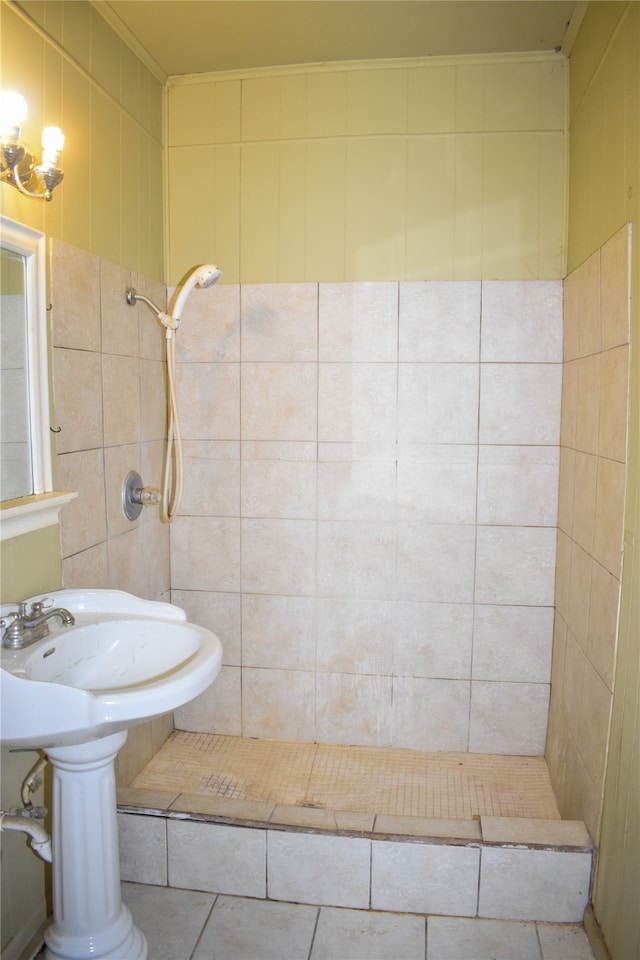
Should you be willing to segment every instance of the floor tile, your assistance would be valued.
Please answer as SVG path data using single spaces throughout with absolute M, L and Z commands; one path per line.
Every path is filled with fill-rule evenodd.
M 425 953 L 425 920 L 421 917 L 405 916 L 389 913 L 322 907 L 310 960 L 423 960 Z
M 535 924 L 531 923 L 458 918 L 444 918 L 434 917 L 428 919 L 427 932 L 427 960 L 516 960 L 541 960 L 542 956 L 538 943 Z
M 121 887 L 123 901 L 132 913 L 135 925 L 144 933 L 149 947 L 149 960 L 189 960 L 216 898 L 213 894 L 131 883 L 123 883 Z
M 311 906 L 224 896 L 219 896 L 193 955 L 194 960 L 307 960 L 317 920 L 318 908 Z
M 540 923 L 536 926 L 544 960 L 592 960 L 593 954 L 588 938 L 582 926 L 569 924 L 544 924 Z

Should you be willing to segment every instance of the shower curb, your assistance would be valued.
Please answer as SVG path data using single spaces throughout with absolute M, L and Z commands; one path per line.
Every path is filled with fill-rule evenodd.
M 581 923 L 590 893 L 593 846 L 583 821 L 541 820 L 482 816 L 473 820 L 450 820 L 354 813 L 187 794 L 120 788 L 118 792 L 122 880 L 218 893 L 332 906 L 450 916 L 471 916 L 495 919 Z

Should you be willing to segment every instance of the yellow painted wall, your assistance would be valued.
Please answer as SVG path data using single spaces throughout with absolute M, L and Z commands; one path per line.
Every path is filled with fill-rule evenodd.
M 23 139 L 38 152 L 41 130 L 46 125 L 60 125 L 67 137 L 61 161 L 66 176 L 50 203 L 24 198 L 13 188 L 0 183 L 0 209 L 3 214 L 68 243 L 153 278 L 163 281 L 162 148 L 162 86 L 116 35 L 89 2 L 48 0 L 10 5 L 0 0 L 0 89 L 18 89 L 29 103 L 29 116 L 23 128 Z M 47 915 L 45 867 L 27 847 L 24 835 L 5 833 L 2 837 L 2 904 L 1 943 L 3 960 L 17 958 Z M 0 596 L 6 602 L 59 588 L 61 580 L 60 532 L 58 525 L 1 543 Z M 20 804 L 20 783 L 36 759 L 34 752 L 14 755 L 2 750 L 2 809 Z
M 613 960 L 629 960 L 640 956 L 640 921 L 636 902 L 640 883 L 640 749 L 640 516 L 640 269 L 640 2 L 591 2 L 571 56 L 571 155 L 568 258 L 570 270 L 582 262 L 626 222 L 632 222 L 631 357 L 629 444 L 625 513 L 625 532 L 622 595 L 612 721 L 605 784 L 601 841 L 593 898 L 594 910 Z
M 30 111 L 23 128 L 23 138 L 39 156 L 41 131 L 45 125 L 60 125 L 66 137 L 62 160 L 65 177 L 50 204 L 25 198 L 14 189 L 0 185 L 0 208 L 4 214 L 58 239 L 163 281 L 162 146 L 162 86 L 86 0 L 25 2 L 12 6 L 0 0 L 0 89 L 16 89 L 26 97 Z
M 567 60 L 559 55 L 386 61 L 169 78 L 167 98 L 168 200 L 167 228 L 167 280 L 175 284 L 194 262 L 219 262 L 228 282 L 454 279 L 552 279 L 564 275 L 566 135 L 565 124 Z

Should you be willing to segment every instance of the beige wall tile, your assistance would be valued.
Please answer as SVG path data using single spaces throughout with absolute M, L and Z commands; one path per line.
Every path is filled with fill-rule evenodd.
M 147 588 L 146 566 L 148 561 L 145 550 L 144 529 L 141 527 L 110 538 L 107 544 L 109 563 L 109 586 L 114 589 L 123 590 L 138 596 L 145 597 Z
M 481 359 L 486 362 L 560 362 L 562 358 L 562 284 L 558 281 L 484 281 L 482 285 L 482 336 Z
M 315 593 L 316 577 L 316 523 L 310 520 L 268 519 L 248 519 L 241 522 L 242 550 L 242 564 L 241 587 L 244 592 L 302 596 L 311 596 Z
M 405 442 L 472 444 L 477 442 L 478 430 L 478 366 L 474 364 L 450 364 L 446 363 L 428 364 L 405 363 L 399 367 L 398 400 L 398 439 Z
M 595 511 L 594 556 L 613 576 L 619 577 L 621 573 L 623 524 L 623 511 L 625 480 L 625 463 L 599 458 L 598 468 Z
M 572 543 L 571 550 L 571 564 L 569 592 L 568 616 L 567 620 L 573 635 L 584 652 L 586 650 L 588 621 L 589 617 L 589 602 L 591 578 L 593 563 L 592 557 L 576 543 Z
M 465 463 L 440 461 L 436 458 L 431 462 L 397 462 L 397 509 L 398 520 L 407 522 L 414 520 L 432 523 L 456 523 L 473 524 L 476 516 L 477 480 L 476 449 L 459 445 L 458 450 L 467 448 L 474 457 Z
M 510 920 L 530 920 L 580 923 L 589 897 L 591 858 L 590 853 L 562 853 L 554 851 L 528 850 L 483 849 L 480 875 L 479 916 Z
M 390 676 L 355 675 L 335 673 L 331 674 L 316 673 L 316 738 L 319 742 L 348 743 L 356 742 L 365 745 L 389 745 L 390 716 L 392 703 L 392 681 Z
M 548 606 L 553 602 L 553 593 L 555 566 L 556 533 L 553 528 L 539 527 L 487 527 L 478 527 L 476 563 L 475 601 L 483 603 L 530 604 Z
M 330 599 L 317 598 L 317 638 L 315 664 L 318 671 L 324 673 L 359 673 L 389 676 L 391 672 L 395 623 L 395 605 L 392 601 Z
M 573 511 L 573 521 L 571 531 L 571 535 L 574 541 L 584 549 L 590 552 L 593 548 L 598 464 L 597 457 L 581 452 L 575 452 L 574 463 Z
M 141 438 L 140 369 L 139 358 L 102 354 L 102 365 L 104 434 L 105 446 L 139 442 Z
M 481 284 L 477 281 L 425 281 L 419 282 L 403 282 L 399 286 L 399 360 L 409 362 L 477 362 L 479 358 L 480 318 L 480 296 Z
M 242 285 L 241 306 L 242 346 L 241 355 L 242 361 L 313 361 L 317 359 L 318 343 L 318 284 L 292 283 L 275 284 L 246 284 Z
M 554 445 L 558 443 L 559 437 L 561 390 L 561 364 L 485 363 L 482 367 L 481 377 L 480 428 L 480 443 L 493 444 L 513 444 L 517 443 Z
M 120 867 L 122 880 L 163 886 L 167 885 L 167 854 L 166 819 L 146 816 L 120 813 L 118 817 L 118 832 L 120 852 Z
M 469 724 L 468 711 L 470 684 L 467 680 L 434 679 L 414 677 L 397 677 L 393 678 L 393 700 L 391 706 L 391 746 L 428 751 L 467 751 L 469 742 Z
M 587 773 L 592 781 L 596 784 L 603 782 L 611 706 L 611 692 L 587 659 L 584 669 L 581 707 L 580 711 L 577 746 L 584 761 Z
M 57 347 L 54 351 L 53 366 L 55 416 L 60 431 L 56 439 L 58 454 L 103 446 L 103 416 L 102 371 L 100 354 Z
M 372 846 L 371 904 L 373 909 L 471 917 L 476 915 L 480 851 L 470 847 L 449 847 L 424 844 L 403 844 L 395 842 L 373 841 Z
M 613 690 L 613 675 L 616 645 L 618 614 L 620 599 L 620 582 L 598 563 L 594 562 L 592 567 L 587 644 L 587 654 L 590 661 L 609 690 Z
M 323 738 L 316 735 L 315 704 L 315 690 L 316 680 L 313 672 L 292 670 L 244 668 L 242 672 L 242 735 L 246 737 L 258 737 L 278 739 L 295 739 L 309 741 Z
M 265 831 L 216 824 L 171 820 L 167 824 L 168 881 L 171 886 L 259 898 L 266 897 L 266 842 Z
M 107 530 L 105 503 L 105 483 L 102 450 L 97 449 L 61 455 L 57 458 L 58 480 L 62 489 L 75 490 L 79 496 L 68 504 L 62 514 L 61 534 L 62 556 L 68 556 L 74 554 L 96 545 L 105 539 Z
M 302 441 L 315 439 L 317 435 L 317 368 L 315 364 L 303 362 L 279 363 L 257 363 L 245 362 L 242 366 L 241 395 L 241 435 L 244 440 Z M 269 397 L 269 403 L 265 405 L 265 397 Z
M 598 451 L 598 440 L 600 408 L 600 381 L 602 358 L 600 352 L 582 358 L 577 361 L 578 379 L 576 401 L 577 405 L 576 418 L 575 446 L 578 450 L 596 455 Z
M 241 509 L 243 517 L 295 519 L 314 518 L 316 513 L 316 462 L 259 459 L 255 460 L 242 459 L 241 468 Z
M 100 589 L 109 588 L 107 543 L 103 541 L 95 546 L 64 558 L 62 562 L 62 586 L 67 587 L 90 586 Z
M 223 664 L 228 665 L 239 665 L 241 661 L 241 598 L 239 593 L 223 593 L 173 589 L 171 594 L 173 602 L 185 610 L 190 621 L 205 627 L 215 633 L 223 643 Z
M 227 440 L 239 437 L 240 417 L 240 366 L 235 363 L 186 363 L 178 365 L 176 387 L 177 403 L 180 414 L 182 434 L 185 439 L 204 440 Z
M 471 687 L 471 707 L 469 725 L 469 749 L 473 752 L 538 756 L 543 754 L 546 739 L 549 698 L 549 684 L 522 682 L 515 683 L 478 681 L 473 680 Z
M 476 534 L 474 526 L 462 524 L 427 524 L 420 522 L 398 523 L 396 565 L 397 595 L 400 600 L 465 603 L 472 601 Z
M 295 670 L 315 670 L 316 617 L 316 599 L 311 597 L 274 596 L 244 593 L 242 599 L 242 666 L 249 667 L 276 668 Z
M 492 446 L 484 445 L 479 448 L 477 503 L 477 521 L 482 524 L 495 524 L 546 526 L 556 526 L 558 513 L 558 484 L 559 460 L 557 447 Z
M 207 733 L 215 730 L 219 735 L 243 736 L 241 708 L 242 702 L 240 667 L 223 666 L 214 683 L 198 697 L 174 711 L 174 722 L 176 729 Z
M 358 908 L 368 908 L 369 902 L 371 844 L 369 840 L 315 835 L 311 834 L 269 831 L 267 837 L 267 850 L 269 877 L 269 895 L 272 899 Z
M 629 347 L 625 345 L 602 353 L 600 369 L 600 380 L 598 450 L 599 456 L 624 462 L 626 460 L 628 421 L 629 357 Z
M 57 240 L 51 240 L 51 253 L 52 341 L 54 346 L 99 352 L 101 348 L 100 278 L 100 262 L 99 258 L 83 250 Z
M 363 461 L 349 462 L 326 462 L 318 463 L 317 472 L 318 489 L 317 494 L 317 515 L 319 520 L 394 521 L 396 516 L 396 468 L 394 463 L 379 463 Z
M 141 421 L 140 425 L 142 441 L 150 441 L 164 438 L 167 433 L 167 403 L 166 398 L 167 384 L 166 369 L 164 361 L 140 359 L 140 411 Z
M 106 353 L 136 357 L 140 357 L 139 334 L 140 312 L 131 308 L 126 299 L 126 292 L 133 284 L 134 275 L 131 270 L 105 260 L 100 260 L 100 305 L 102 320 L 102 338 L 101 351 Z
M 547 607 L 476 605 L 474 612 L 473 637 L 473 680 L 496 681 L 510 681 L 548 684 L 550 680 L 552 637 L 553 607 Z
M 180 513 L 185 516 L 200 516 L 237 517 L 240 509 L 240 450 L 238 442 L 216 441 L 184 440 L 183 445 L 184 469 L 184 482 L 183 495 Z
M 397 369 L 395 365 L 386 363 L 362 363 L 350 364 L 325 362 L 318 366 L 318 440 L 323 441 L 381 444 L 394 442 L 396 435 Z
M 171 525 L 170 539 L 173 570 L 172 579 L 172 589 L 236 592 L 240 585 L 240 527 L 238 519 L 203 517 L 176 517 Z
M 395 525 L 389 523 L 335 521 L 320 521 L 317 525 L 317 590 L 319 596 L 374 600 L 380 597 L 393 596 L 394 582 L 394 569 L 387 559 L 393 555 L 395 541 Z
M 318 332 L 319 356 L 320 361 L 339 362 L 394 362 L 397 358 L 398 330 L 398 283 L 357 283 L 319 284 Z
M 396 605 L 396 619 L 393 658 L 393 676 L 465 679 L 470 678 L 472 642 L 473 608 L 471 604 L 423 603 L 408 601 L 398 601 Z

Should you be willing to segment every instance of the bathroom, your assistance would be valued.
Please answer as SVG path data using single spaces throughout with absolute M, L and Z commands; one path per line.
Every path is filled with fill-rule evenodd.
M 626 708 L 612 699 L 616 596 L 625 489 L 633 491 L 635 439 L 625 468 L 624 338 L 601 343 L 589 305 L 605 297 L 627 247 L 626 223 L 638 223 L 638 155 L 620 145 L 637 126 L 637 94 L 638 4 L 591 4 L 569 59 L 557 54 L 365 65 L 176 77 L 163 84 L 89 3 L 2 6 L 3 75 L 41 109 L 63 108 L 65 179 L 50 205 L 32 204 L 2 187 L 3 214 L 45 231 L 49 241 L 57 487 L 79 491 L 56 527 L 2 543 L 2 594 L 12 599 L 77 583 L 116 587 L 150 598 L 172 599 L 222 636 L 226 663 L 209 696 L 182 709 L 175 726 L 192 731 L 454 751 L 546 755 L 563 818 L 584 820 L 593 836 L 599 834 L 609 721 Z M 224 268 L 223 283 L 193 295 L 178 339 L 179 393 L 186 462 L 183 512 L 169 528 L 150 510 L 132 525 L 120 512 L 122 477 L 133 468 L 149 483 L 161 473 L 164 424 L 163 336 L 149 311 L 127 306 L 123 292 L 132 285 L 158 303 L 194 263 L 213 259 Z M 173 729 L 170 717 L 134 731 L 118 762 L 121 783 L 129 783 Z M 632 580 L 624 581 L 617 670 L 631 677 L 638 660 L 631 627 Z M 513 328 L 513 304 L 536 296 L 525 335 Z M 421 646 L 416 619 L 428 612 L 430 634 L 448 639 L 431 651 Z M 449 325 L 416 336 L 428 311 L 446 312 Z M 11 756 L 4 784 L 18 781 L 29 759 Z M 518 618 L 520 648 L 510 651 L 515 621 L 495 622 L 498 609 Z M 418 435 L 412 417 L 433 415 L 431 436 Z M 628 493 L 625 541 L 632 545 L 636 520 Z M 526 366 L 528 395 L 496 375 L 506 371 L 520 384 Z M 442 387 L 427 395 L 423 378 L 427 365 Z M 604 123 L 611 152 L 594 150 Z M 404 647 L 394 646 L 400 616 L 405 617 Z M 565 339 L 563 356 L 560 317 L 564 276 Z

